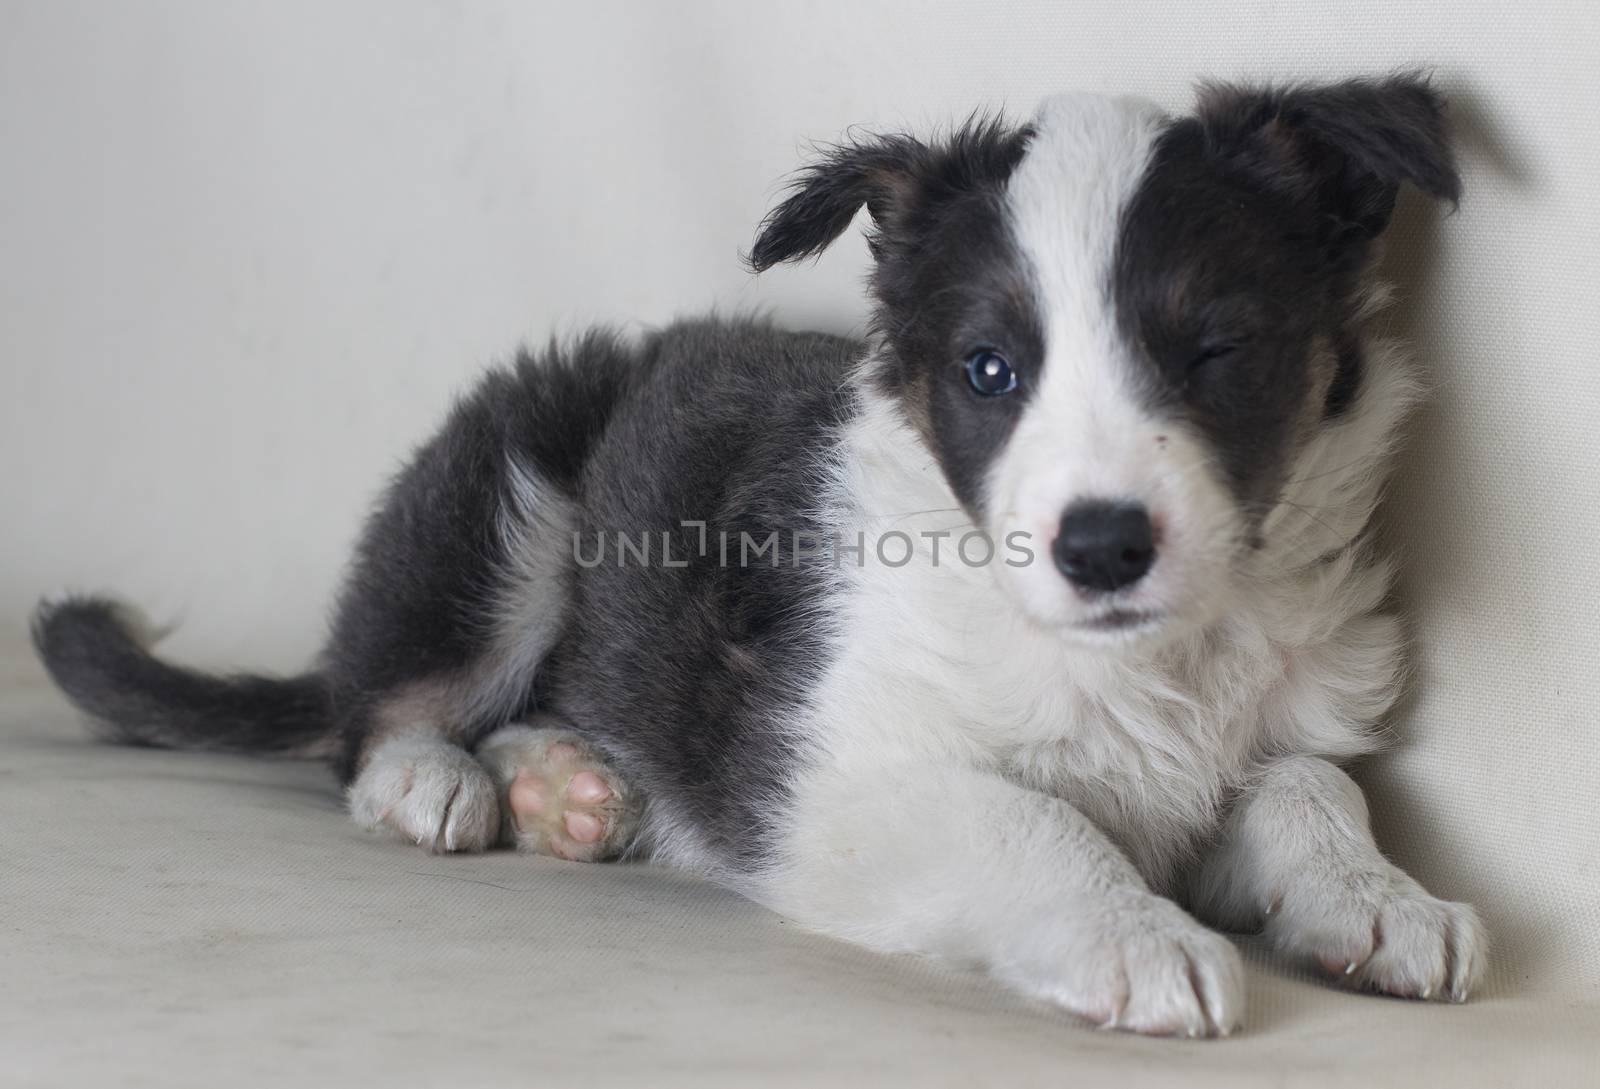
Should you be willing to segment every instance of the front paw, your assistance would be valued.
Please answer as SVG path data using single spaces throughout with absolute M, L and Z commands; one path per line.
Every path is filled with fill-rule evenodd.
M 1477 914 L 1469 905 L 1438 900 L 1398 868 L 1308 880 L 1283 890 L 1267 907 L 1265 932 L 1281 951 L 1312 958 L 1336 980 L 1402 997 L 1462 1002 L 1479 978 L 1485 965 L 1486 938 Z
M 1105 1027 L 1151 1035 L 1202 1037 L 1227 1035 L 1239 1026 L 1244 1006 L 1243 967 L 1238 951 L 1228 939 L 1202 926 L 1171 902 L 1149 894 L 1120 909 L 1099 908 L 1089 915 L 1056 919 L 1034 929 L 1010 963 L 998 966 L 999 975 L 1021 988 Z

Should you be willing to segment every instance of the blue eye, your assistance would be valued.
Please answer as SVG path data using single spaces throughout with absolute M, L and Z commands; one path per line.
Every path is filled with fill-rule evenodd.
M 995 351 L 984 349 L 975 352 L 966 359 L 965 369 L 969 383 L 975 392 L 986 397 L 1007 394 L 1016 389 L 1018 383 L 1015 373 L 1005 358 Z

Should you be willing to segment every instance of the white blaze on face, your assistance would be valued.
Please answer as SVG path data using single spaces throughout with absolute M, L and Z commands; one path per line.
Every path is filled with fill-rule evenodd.
M 1202 623 L 1213 618 L 1239 535 L 1238 516 L 1203 444 L 1179 423 L 1154 415 L 1138 396 L 1138 366 L 1117 327 L 1111 288 L 1112 266 L 1121 213 L 1145 172 L 1162 119 L 1153 105 L 1135 100 L 1069 95 L 1046 100 L 1036 119 L 1036 134 L 1008 184 L 1007 206 L 1017 246 L 1031 266 L 1045 348 L 1042 376 L 988 479 L 988 505 L 995 539 L 1020 530 L 1029 534 L 1037 558 L 1025 567 L 998 567 L 1001 579 L 1024 610 L 1038 622 L 1081 632 L 1094 641 L 1126 639 L 1128 633 L 1096 629 L 1109 610 L 1159 614 L 1167 621 Z M 1093 601 L 1077 592 L 1049 558 L 1061 517 L 1068 507 L 1083 501 L 1125 502 L 1145 505 L 1155 529 L 1156 561 L 1146 577 L 1112 597 Z

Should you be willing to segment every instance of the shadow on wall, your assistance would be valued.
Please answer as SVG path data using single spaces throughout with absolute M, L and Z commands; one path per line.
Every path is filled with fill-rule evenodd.
M 1415 642 L 1427 639 L 1426 621 L 1444 611 L 1441 593 L 1471 577 L 1466 565 L 1471 550 L 1426 529 L 1440 524 L 1441 508 L 1465 502 L 1470 482 L 1463 478 L 1465 432 L 1450 410 L 1451 360 L 1446 353 L 1449 285 L 1441 268 L 1441 244 L 1451 211 L 1412 191 L 1402 191 L 1387 238 L 1380 276 L 1395 287 L 1394 303 L 1382 319 L 1385 334 L 1403 339 L 1430 394 L 1409 423 L 1387 502 L 1379 509 L 1377 529 L 1385 551 L 1398 565 L 1395 595 Z M 1535 970 L 1531 962 L 1553 947 L 1537 921 L 1512 915 L 1492 900 L 1489 883 L 1471 876 L 1472 860 L 1450 858 L 1437 847 L 1450 841 L 1451 809 L 1421 799 L 1402 774 L 1392 773 L 1388 756 L 1378 755 L 1354 770 L 1369 799 L 1377 838 L 1386 852 L 1439 896 L 1471 901 L 1484 917 L 1495 945 L 1488 988 L 1501 994 L 1514 988 L 1513 980 Z M 1517 192 L 1534 187 L 1531 165 L 1514 156 L 1483 104 L 1468 91 L 1450 88 L 1451 115 L 1460 159 L 1477 173 Z M 1413 654 L 1408 685 L 1389 718 L 1395 749 L 1410 744 L 1421 694 L 1449 679 L 1430 674 L 1422 654 Z M 1461 805 L 1472 804 L 1471 791 L 1445 792 Z M 1471 208 L 1475 195 L 1468 178 L 1461 207 Z

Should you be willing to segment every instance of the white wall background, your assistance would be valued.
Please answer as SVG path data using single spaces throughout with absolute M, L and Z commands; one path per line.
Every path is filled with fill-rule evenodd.
M 27 607 L 47 587 L 113 588 L 183 625 L 170 650 L 206 662 L 294 668 L 316 648 L 327 599 L 363 510 L 383 478 L 481 367 L 526 340 L 593 320 L 657 322 L 707 308 L 771 307 L 785 324 L 847 328 L 860 321 L 863 248 L 853 237 L 813 267 L 748 279 L 736 259 L 806 139 L 828 139 L 854 123 L 925 129 L 986 103 L 1025 113 L 1040 94 L 1068 87 L 1138 92 L 1181 108 L 1196 76 L 1321 78 L 1427 64 L 1459 102 L 1467 199 L 1449 220 L 1412 204 L 1394 233 L 1393 266 L 1406 300 L 1396 314 L 1439 386 L 1402 471 L 1390 517 L 1418 630 L 1418 693 L 1398 724 L 1405 745 L 1367 772 L 1392 847 L 1449 893 L 1482 900 L 1522 984 L 1593 988 L 1600 979 L 1594 799 L 1600 798 L 1596 639 L 1600 386 L 1597 335 L 1600 17 L 1595 4 L 1175 2 L 502 3 L 306 2 L 77 3 L 0 1 L 0 643 L 21 648 Z

